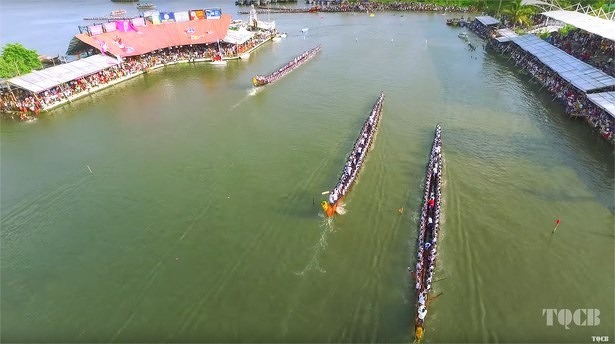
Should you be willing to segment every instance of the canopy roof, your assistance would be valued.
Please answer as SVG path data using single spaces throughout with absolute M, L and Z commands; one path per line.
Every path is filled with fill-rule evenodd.
M 231 21 L 231 15 L 223 13 L 219 19 L 207 19 L 162 23 L 157 25 L 151 24 L 136 27 L 132 26 L 125 31 L 118 30 L 91 35 L 85 33 L 76 35 L 78 39 L 99 50 L 109 52 L 114 55 L 123 57 L 140 55 L 160 49 L 184 45 L 213 43 L 223 39 L 226 35 Z
M 490 16 L 478 16 L 474 18 L 486 26 L 493 25 L 500 23 L 500 21 Z
M 223 41 L 228 43 L 235 44 L 243 44 L 255 35 L 255 33 L 249 31 L 242 27 L 237 30 L 228 30 L 227 33 L 226 37 L 224 37 Z
M 569 82 L 578 89 L 585 92 L 615 85 L 615 79 L 602 71 L 585 63 L 550 44 L 531 34 L 514 37 L 510 39 L 522 49 L 538 58 L 541 62 L 557 73 L 564 79 Z
M 543 12 L 542 15 L 546 16 L 573 26 L 608 39 L 615 41 L 615 21 L 604 19 L 579 12 L 562 10 Z
M 606 111 L 608 113 L 615 119 L 615 92 L 602 92 L 600 93 L 595 93 L 586 95 L 588 99 L 599 107 Z
M 496 30 L 498 37 L 495 39 L 500 42 L 506 42 L 510 41 L 513 37 L 517 37 L 518 35 L 512 30 L 507 28 L 503 28 L 503 29 Z
M 7 81 L 13 85 L 35 93 L 38 93 L 47 90 L 63 83 L 96 73 L 102 70 L 118 64 L 118 59 L 104 55 L 95 55 L 75 61 L 48 68 L 38 71 L 34 71 L 25 75 L 12 78 Z

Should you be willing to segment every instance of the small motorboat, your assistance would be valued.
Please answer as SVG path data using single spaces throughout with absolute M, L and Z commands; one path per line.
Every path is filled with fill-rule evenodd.
M 115 10 L 110 12 L 110 16 L 115 17 L 121 17 L 125 15 L 126 13 L 126 11 L 121 9 L 119 10 Z
M 460 32 L 458 35 L 459 38 L 466 40 L 468 39 L 468 34 L 465 32 Z
M 142 10 L 151 10 L 156 8 L 156 5 L 152 3 L 140 2 L 139 1 L 136 5 L 137 9 Z

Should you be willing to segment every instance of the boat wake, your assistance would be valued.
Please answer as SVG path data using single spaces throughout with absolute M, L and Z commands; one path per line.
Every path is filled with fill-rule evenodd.
M 323 221 L 320 225 L 321 229 L 319 241 L 313 246 L 313 251 L 312 256 L 308 264 L 304 268 L 301 272 L 295 272 L 295 274 L 299 276 L 303 276 L 310 271 L 315 270 L 321 273 L 326 273 L 326 270 L 323 269 L 320 264 L 320 259 L 327 246 L 327 236 L 329 232 L 333 232 L 333 219 L 325 217 L 321 214 L 320 216 L 323 216 Z
M 256 87 L 252 87 L 248 92 L 248 96 L 254 96 L 261 92 L 261 91 L 265 89 L 261 87 L 262 88 Z
M 250 97 L 254 96 L 260 92 L 261 92 L 262 88 L 259 88 L 253 87 L 247 90 L 247 94 L 235 104 L 231 106 L 231 110 L 233 110 L 243 103 Z
M 336 207 L 335 212 L 340 215 L 345 215 L 346 213 L 345 203 L 341 203 Z

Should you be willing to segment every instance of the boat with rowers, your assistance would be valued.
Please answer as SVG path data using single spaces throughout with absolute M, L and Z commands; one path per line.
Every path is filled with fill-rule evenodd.
M 417 246 L 417 258 L 416 269 L 414 272 L 415 279 L 416 297 L 415 338 L 417 342 L 422 339 L 425 329 L 424 322 L 429 304 L 435 297 L 431 297 L 431 291 L 432 279 L 435 269 L 438 233 L 440 229 L 440 222 L 442 171 L 443 165 L 442 154 L 441 127 L 439 123 L 436 128 L 429 160 L 427 167 L 423 203 L 419 223 L 419 232 Z
M 300 55 L 296 57 L 285 65 L 276 71 L 266 76 L 257 75 L 252 78 L 252 82 L 255 87 L 263 86 L 271 83 L 276 81 L 280 79 L 284 76 L 288 74 L 306 62 L 312 59 L 321 49 L 320 45 L 315 47 L 304 52 Z
M 340 214 L 344 214 L 344 209 L 341 205 L 343 199 L 350 190 L 353 185 L 364 162 L 367 154 L 373 144 L 381 117 L 382 107 L 385 93 L 381 92 L 369 116 L 366 120 L 355 142 L 352 150 L 348 156 L 341 175 L 336 186 L 329 192 L 328 200 L 321 201 L 322 208 L 326 217 L 332 217 L 336 212 Z

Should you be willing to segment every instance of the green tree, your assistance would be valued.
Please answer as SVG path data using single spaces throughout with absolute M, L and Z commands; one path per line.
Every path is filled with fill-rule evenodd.
M 3 46 L 2 53 L 0 56 L 0 77 L 4 78 L 8 78 L 28 73 L 35 69 L 41 69 L 42 65 L 39 59 L 38 54 L 35 50 L 31 50 L 18 43 L 10 43 Z
M 510 19 L 513 24 L 514 28 L 518 25 L 531 25 L 531 17 L 535 12 L 535 8 L 528 6 L 522 5 L 522 0 L 515 0 L 508 5 L 502 12 L 505 15 Z

